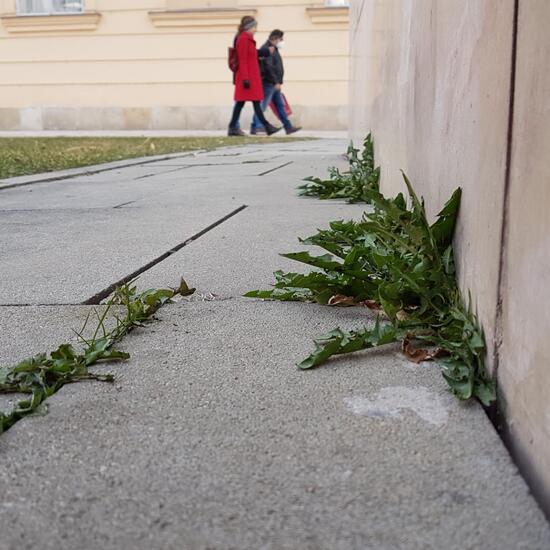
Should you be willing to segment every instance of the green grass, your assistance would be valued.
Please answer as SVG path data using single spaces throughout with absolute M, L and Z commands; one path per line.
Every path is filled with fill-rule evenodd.
M 226 146 L 268 143 L 294 140 L 296 138 L 272 138 L 196 137 L 168 138 L 158 137 L 46 137 L 44 138 L 0 138 L 0 179 L 79 167 L 132 158 L 205 149 L 209 150 Z

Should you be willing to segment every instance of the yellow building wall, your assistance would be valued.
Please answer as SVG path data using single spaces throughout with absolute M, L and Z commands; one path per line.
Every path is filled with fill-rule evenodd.
M 258 44 L 262 43 L 273 28 L 285 30 L 285 92 L 296 114 L 295 121 L 311 129 L 344 129 L 347 125 L 348 75 L 348 17 L 346 8 L 324 8 L 320 1 L 259 0 L 245 3 L 235 0 L 87 0 L 85 15 L 39 16 L 14 17 L 16 0 L 0 0 L 0 128 L 20 130 L 69 129 L 214 129 L 227 127 L 232 102 L 233 88 L 226 58 L 239 18 L 249 13 L 259 20 Z

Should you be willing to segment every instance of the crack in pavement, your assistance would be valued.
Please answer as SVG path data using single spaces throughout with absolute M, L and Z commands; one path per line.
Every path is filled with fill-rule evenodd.
M 156 176 L 161 176 L 165 174 L 171 173 L 186 169 L 193 166 L 194 165 L 180 165 L 176 168 L 171 170 L 167 170 L 163 171 L 157 173 L 147 174 L 134 178 L 134 181 Z
M 208 163 L 186 164 L 163 164 L 164 167 L 179 166 L 193 167 L 198 166 L 204 167 L 213 166 L 239 166 L 243 164 L 260 163 L 266 163 L 281 157 L 284 155 L 278 154 L 267 158 L 255 160 L 245 160 L 238 162 L 230 162 Z M 212 158 L 211 156 L 207 158 Z
M 245 155 L 249 155 L 264 151 L 263 149 L 254 149 L 252 150 L 243 150 L 236 152 L 232 153 L 216 154 L 209 154 L 208 152 L 203 155 L 206 157 L 211 157 L 209 158 L 219 157 L 238 156 Z M 241 147 L 245 149 L 246 145 L 241 145 L 237 147 Z
M 133 272 L 105 288 L 88 299 L 84 301 L 81 305 L 96 305 L 100 304 L 102 300 L 109 296 L 118 287 L 127 283 L 166 259 L 194 241 L 239 213 L 246 209 L 248 205 L 242 205 L 203 229 L 189 238 L 173 247 L 159 256 Z
M 268 174 L 285 167 L 291 164 L 293 164 L 294 161 L 290 161 L 283 164 L 266 171 L 256 175 L 259 176 L 263 176 Z
M 117 205 L 112 208 L 114 209 L 118 209 L 123 207 L 124 206 L 134 203 L 140 199 L 134 199 L 136 200 L 128 201 L 123 203 L 117 204 Z

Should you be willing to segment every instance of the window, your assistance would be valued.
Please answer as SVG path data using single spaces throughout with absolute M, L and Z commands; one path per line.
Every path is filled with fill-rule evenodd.
M 84 0 L 17 0 L 17 15 L 47 15 L 54 14 L 77 13 L 82 13 L 84 10 Z
M 345 7 L 349 6 L 349 0 L 325 0 L 325 6 L 330 7 Z

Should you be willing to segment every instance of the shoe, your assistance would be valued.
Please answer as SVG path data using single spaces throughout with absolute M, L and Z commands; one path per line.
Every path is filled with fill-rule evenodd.
M 286 129 L 285 130 L 287 135 L 290 135 L 299 131 L 303 128 L 301 127 L 296 127 L 292 126 Z
M 238 128 L 230 128 L 229 127 L 227 136 L 242 137 L 247 135 L 245 133 L 242 129 Z
M 250 135 L 265 134 L 266 134 L 266 131 L 264 127 L 252 128 L 251 126 Z
M 274 134 L 282 129 L 281 127 L 276 127 L 269 123 L 264 127 L 268 136 Z

